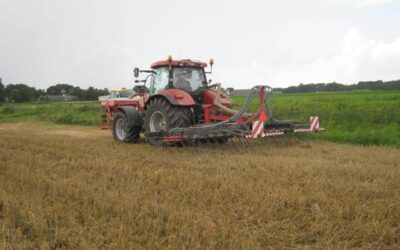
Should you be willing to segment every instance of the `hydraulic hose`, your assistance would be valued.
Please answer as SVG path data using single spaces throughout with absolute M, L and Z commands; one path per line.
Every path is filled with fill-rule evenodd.
M 264 86 L 255 86 L 250 89 L 250 90 L 244 103 L 240 111 L 238 111 L 234 114 L 228 119 L 220 122 L 209 124 L 205 124 L 197 125 L 185 128 L 175 128 L 170 131 L 173 132 L 178 132 L 183 131 L 189 129 L 206 129 L 213 128 L 221 126 L 223 126 L 226 124 L 233 123 L 237 120 L 241 118 L 249 108 L 251 102 L 258 93 L 261 88 L 266 87 Z M 266 99 L 265 97 L 264 103 L 259 105 L 263 105 L 265 106 L 267 97 Z M 251 118 L 255 118 L 255 114 L 254 113 Z M 249 121 L 244 122 L 247 123 L 251 121 Z

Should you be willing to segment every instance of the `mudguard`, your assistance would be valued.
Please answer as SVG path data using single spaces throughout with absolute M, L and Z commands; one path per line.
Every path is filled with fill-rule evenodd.
M 129 127 L 136 126 L 142 126 L 143 122 L 143 120 L 141 116 L 139 111 L 133 106 L 119 106 L 118 109 L 119 111 L 124 113 L 126 116 L 128 120 L 128 123 Z
M 184 91 L 179 89 L 165 89 L 167 90 L 162 90 L 160 91 L 156 94 L 150 97 L 147 101 L 147 103 L 148 103 L 152 100 L 159 97 L 167 99 L 172 105 L 185 106 L 193 106 L 195 105 L 195 101 L 193 99 L 191 95 Z
M 204 91 L 203 92 L 203 99 L 202 104 L 208 104 L 213 105 L 214 103 L 214 101 L 217 95 L 217 91 L 209 89 L 208 89 Z M 218 98 L 219 103 L 224 104 L 222 105 L 228 106 L 232 105 L 232 103 L 228 96 L 224 93 L 220 93 L 219 100 Z

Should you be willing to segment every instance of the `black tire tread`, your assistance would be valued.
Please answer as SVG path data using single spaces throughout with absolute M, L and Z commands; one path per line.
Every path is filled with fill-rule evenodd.
M 113 127 L 112 132 L 114 140 L 119 141 L 117 142 L 133 143 L 138 142 L 140 138 L 140 134 L 142 129 L 141 127 L 134 126 L 130 127 L 126 135 L 125 139 L 121 141 L 116 135 L 115 129 L 115 125 L 117 120 L 122 118 L 127 119 L 126 114 L 122 112 L 118 112 L 114 114 L 113 121 Z
M 164 109 L 166 117 L 168 130 L 169 129 L 180 127 L 186 127 L 190 126 L 191 122 L 190 115 L 190 110 L 186 107 L 172 105 L 168 101 L 163 98 L 156 98 L 150 102 L 144 114 L 144 118 L 145 126 L 144 124 L 145 131 L 149 126 L 148 124 L 150 119 L 146 119 L 148 112 L 152 112 L 152 109 L 161 110 L 159 109 Z M 147 138 L 148 142 L 153 145 L 158 146 L 166 146 L 179 145 L 179 143 L 166 143 L 154 138 Z

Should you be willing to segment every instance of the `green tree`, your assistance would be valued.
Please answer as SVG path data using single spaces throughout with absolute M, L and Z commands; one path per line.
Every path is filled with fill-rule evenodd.
M 5 99 L 4 86 L 2 82 L 2 78 L 0 78 L 0 102 L 4 102 Z
M 9 100 L 13 102 L 23 102 L 23 99 L 21 94 L 19 90 L 15 88 L 11 90 L 9 96 Z
M 89 87 L 87 90 L 86 95 L 86 100 L 97 100 L 97 96 L 98 97 L 96 93 L 96 91 L 93 87 Z
M 84 93 L 82 93 L 82 89 L 79 87 L 74 87 L 70 93 L 70 95 L 75 96 L 78 100 L 82 100 L 85 99 Z
M 41 97 L 44 97 L 46 93 L 45 90 L 39 89 L 35 91 L 35 98 L 37 99 Z
M 50 86 L 46 91 L 47 95 L 59 95 L 66 94 L 70 95 L 73 91 L 74 90 L 74 86 L 67 84 L 55 84 L 57 85 Z
M 32 87 L 30 87 L 24 84 L 8 84 L 4 90 L 5 94 L 5 95 L 8 99 L 9 102 L 30 102 L 35 100 L 35 95 L 36 89 Z

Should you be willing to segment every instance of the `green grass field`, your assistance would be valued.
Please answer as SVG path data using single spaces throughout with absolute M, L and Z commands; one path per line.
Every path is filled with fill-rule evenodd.
M 60 124 L 70 124 L 90 126 L 100 126 L 100 116 L 102 112 L 102 108 L 99 102 L 95 101 L 88 101 L 86 102 L 74 102 L 42 103 L 7 104 L 3 104 L 0 108 L 0 122 L 32 121 L 50 122 Z
M 274 96 L 270 103 L 273 110 L 273 116 L 277 119 L 295 119 L 308 122 L 309 116 L 320 115 L 321 125 L 327 130 L 323 133 L 303 136 L 307 137 L 323 139 L 332 141 L 354 143 L 367 145 L 372 144 L 383 144 L 400 146 L 400 91 L 381 91 L 377 92 L 341 92 L 319 93 L 285 94 L 278 94 Z M 100 125 L 100 115 L 102 110 L 99 102 L 66 102 L 68 103 L 18 104 L 3 104 L 0 108 L 0 122 L 24 121 L 28 120 L 64 124 L 71 124 L 95 126 Z M 243 103 L 245 97 L 233 97 L 234 101 L 239 104 Z M 254 110 L 258 103 L 254 102 L 251 106 Z
M 320 117 L 321 125 L 327 130 L 323 133 L 311 135 L 312 138 L 326 139 L 331 141 L 355 143 L 364 145 L 375 144 L 379 145 L 383 144 L 400 146 L 400 91 L 378 91 L 376 92 L 338 92 L 285 94 L 275 95 L 271 101 L 271 106 L 273 110 L 273 117 L 277 119 L 296 119 L 302 121 L 307 121 L 309 117 L 316 115 Z M 239 103 L 244 101 L 245 97 L 235 97 L 234 100 Z M 253 110 L 258 105 L 255 101 L 252 105 Z

